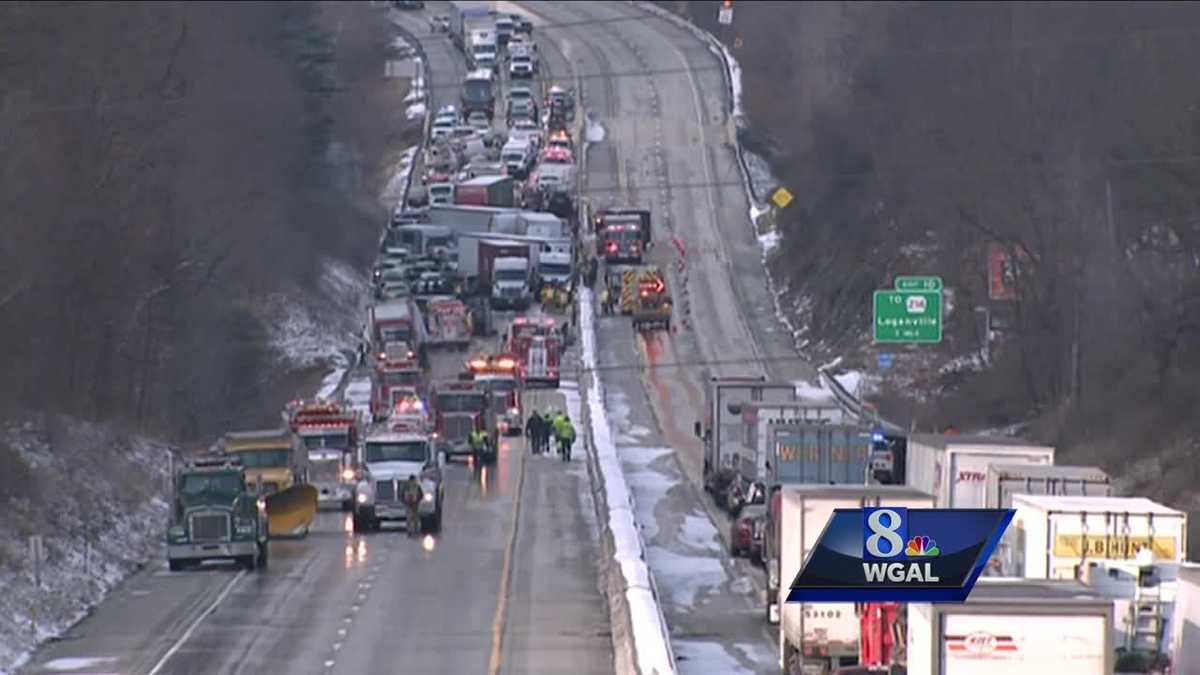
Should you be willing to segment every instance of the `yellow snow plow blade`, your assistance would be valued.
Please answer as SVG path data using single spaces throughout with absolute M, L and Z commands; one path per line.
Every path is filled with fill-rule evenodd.
M 305 536 L 314 519 L 318 505 L 318 494 L 316 488 L 311 485 L 296 485 L 266 497 L 266 508 L 269 537 L 290 536 Z

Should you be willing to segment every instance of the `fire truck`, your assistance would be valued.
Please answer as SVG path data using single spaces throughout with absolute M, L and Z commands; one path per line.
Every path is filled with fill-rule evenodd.
M 505 351 L 516 356 L 519 365 L 518 375 L 523 384 L 527 386 L 538 384 L 557 388 L 559 381 L 559 338 L 555 330 L 555 320 L 547 317 L 517 317 L 511 322 L 505 342 Z
M 430 345 L 450 345 L 460 349 L 466 349 L 469 345 L 473 331 L 471 316 L 462 301 L 448 297 L 436 297 L 429 300 L 427 306 L 427 318 Z
M 632 303 L 632 321 L 634 329 L 639 331 L 648 328 L 660 327 L 669 331 L 671 318 L 671 297 L 666 287 L 664 276 L 658 266 L 650 266 L 636 275 L 637 294 Z
M 376 355 L 371 381 L 372 386 L 371 407 L 372 416 L 376 421 L 388 417 L 398 401 L 406 397 L 409 391 L 415 392 L 419 398 L 425 391 L 426 387 L 425 371 L 421 368 L 416 352 L 405 343 L 392 343 L 381 353 Z
M 498 354 L 494 355 L 480 355 L 468 361 L 466 371 L 474 383 L 482 387 L 488 395 L 488 404 L 494 418 L 497 434 L 514 436 L 521 433 L 523 420 L 521 388 L 516 356 L 511 354 Z
M 597 257 L 603 257 L 607 263 L 613 264 L 624 263 L 641 264 L 643 253 L 652 246 L 649 211 L 630 209 L 606 209 L 598 212 L 594 217 L 593 223 L 596 235 Z
M 488 415 L 487 392 L 474 382 L 462 381 L 439 381 L 432 385 L 430 399 L 433 407 L 434 427 L 434 440 L 438 449 L 450 457 L 472 455 L 468 437 L 473 430 L 483 431 L 490 438 L 496 438 L 494 419 Z M 476 463 L 493 459 L 496 445 L 492 444 L 493 454 L 489 457 L 474 457 Z
M 354 487 L 357 481 L 357 464 L 355 458 L 360 420 L 356 413 L 336 403 L 322 400 L 311 401 L 295 400 L 289 403 L 285 411 L 289 427 L 299 436 L 308 452 L 310 482 L 317 490 L 319 504 L 340 503 L 343 510 L 350 510 L 353 506 Z

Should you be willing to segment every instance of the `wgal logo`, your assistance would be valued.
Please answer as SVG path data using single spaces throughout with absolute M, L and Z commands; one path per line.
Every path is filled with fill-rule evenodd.
M 941 580 L 933 572 L 929 559 L 938 556 L 940 552 L 934 539 L 924 535 L 908 536 L 908 509 L 900 507 L 863 508 L 863 572 L 868 583 L 936 583 Z M 919 559 L 926 562 L 911 562 Z

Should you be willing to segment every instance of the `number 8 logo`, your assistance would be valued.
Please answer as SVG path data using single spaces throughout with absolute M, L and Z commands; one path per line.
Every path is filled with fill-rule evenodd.
M 868 553 L 872 556 L 880 558 L 887 558 L 896 556 L 903 552 L 904 540 L 896 531 L 902 526 L 902 518 L 898 512 L 888 509 L 880 509 L 872 512 L 867 520 L 867 525 L 872 533 L 866 540 L 864 545 Z M 887 551 L 881 550 L 880 546 L 881 541 L 886 542 Z M 886 516 L 887 525 L 882 522 Z

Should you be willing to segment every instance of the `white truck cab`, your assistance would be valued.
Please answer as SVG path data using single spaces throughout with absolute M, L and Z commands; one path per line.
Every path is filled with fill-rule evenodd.
M 509 306 L 521 309 L 528 308 L 532 303 L 532 284 L 530 264 L 528 258 L 522 257 L 501 257 L 494 260 L 491 284 L 492 290 L 491 298 L 493 307 Z
M 433 442 L 428 434 L 414 430 L 404 429 L 402 425 L 392 425 L 401 429 L 386 428 L 369 434 L 361 450 L 362 480 L 356 485 L 353 524 L 355 532 L 378 530 L 383 521 L 407 521 L 407 510 L 402 498 L 404 485 L 410 476 L 417 476 L 423 487 L 423 498 L 418 508 L 423 533 L 440 530 L 443 499 L 442 469 L 445 465 L 445 456 L 435 451 Z
M 538 263 L 538 272 L 541 279 L 547 283 L 558 284 L 565 286 L 569 284 L 573 273 L 572 257 L 570 253 L 558 251 L 548 251 L 539 254 Z

